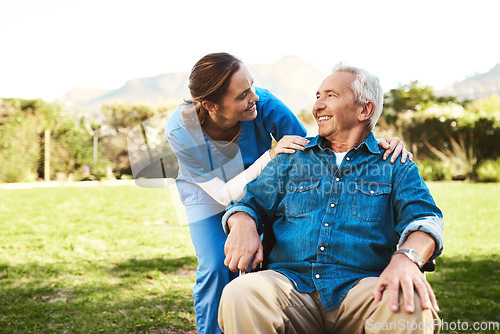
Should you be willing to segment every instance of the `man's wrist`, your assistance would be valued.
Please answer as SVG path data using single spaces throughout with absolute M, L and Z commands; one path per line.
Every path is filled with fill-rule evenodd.
M 230 231 L 235 224 L 242 222 L 247 222 L 251 221 L 254 225 L 255 223 L 253 219 L 250 215 L 245 212 L 240 211 L 233 214 L 228 218 L 227 223 L 228 230 Z
M 424 260 L 422 256 L 414 249 L 408 248 L 403 248 L 405 249 L 400 249 L 395 252 L 394 255 L 399 254 L 403 254 L 420 268 L 424 265 Z

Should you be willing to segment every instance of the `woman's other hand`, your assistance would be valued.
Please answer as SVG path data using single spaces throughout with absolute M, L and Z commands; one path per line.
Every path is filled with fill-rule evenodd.
M 305 146 L 310 141 L 302 137 L 293 135 L 286 135 L 279 140 L 275 147 L 271 148 L 269 152 L 271 159 L 274 159 L 278 154 L 283 153 L 291 154 L 295 153 L 295 150 L 299 150 L 303 151 Z
M 379 146 L 386 150 L 383 156 L 383 160 L 386 160 L 391 153 L 393 153 L 390 162 L 394 163 L 397 157 L 401 154 L 401 163 L 405 163 L 407 158 L 411 161 L 413 161 L 413 154 L 406 149 L 404 143 L 397 137 L 393 137 L 391 138 L 387 138 L 379 140 Z

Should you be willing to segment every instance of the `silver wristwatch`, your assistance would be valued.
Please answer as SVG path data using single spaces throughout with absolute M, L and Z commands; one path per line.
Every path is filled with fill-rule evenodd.
M 393 254 L 404 254 L 414 263 L 420 268 L 424 265 L 424 260 L 423 258 L 416 250 L 412 249 L 399 249 Z

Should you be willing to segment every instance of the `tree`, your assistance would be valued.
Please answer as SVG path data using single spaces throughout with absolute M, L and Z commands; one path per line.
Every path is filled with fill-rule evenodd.
M 469 109 L 474 112 L 482 112 L 487 114 L 500 113 L 500 96 L 497 94 L 492 94 L 490 97 L 478 100 L 476 100 L 470 103 Z
M 432 86 L 421 86 L 418 81 L 413 81 L 396 89 L 392 89 L 385 95 L 384 102 L 384 111 L 382 115 L 386 122 L 390 123 L 394 123 L 399 113 L 410 111 L 416 111 L 423 110 L 432 105 L 437 103 L 440 104 L 451 102 L 458 103 L 456 98 L 451 96 L 445 96 L 437 97 L 434 93 Z
M 144 104 L 132 104 L 120 102 L 104 105 L 101 110 L 107 119 L 106 124 L 101 127 L 101 131 L 103 134 L 100 147 L 102 152 L 112 163 L 113 170 L 116 170 L 120 174 L 132 175 L 132 172 L 129 159 L 127 144 L 127 137 L 129 133 L 135 126 L 140 126 L 155 116 L 162 114 L 174 108 L 173 105 L 162 104 L 158 105 Z M 163 134 L 164 128 L 158 130 Z

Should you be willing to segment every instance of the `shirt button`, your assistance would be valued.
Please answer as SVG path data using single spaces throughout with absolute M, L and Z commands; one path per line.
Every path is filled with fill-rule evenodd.
M 333 208 L 334 206 L 335 208 L 335 204 L 333 203 L 329 205 Z
M 324 226 L 327 227 L 330 225 L 327 223 L 325 223 Z
M 346 160 L 349 161 L 350 161 L 350 157 L 346 157 Z
M 322 251 L 326 250 L 325 249 L 325 247 L 321 246 L 320 249 Z
M 374 194 L 374 191 L 370 191 L 370 194 Z
M 305 187 L 302 186 L 301 185 L 299 189 L 301 190 Z
M 337 183 L 339 180 L 340 182 L 340 178 L 336 178 Z
M 319 276 L 321 275 L 317 274 L 314 276 L 318 279 L 321 277 Z

